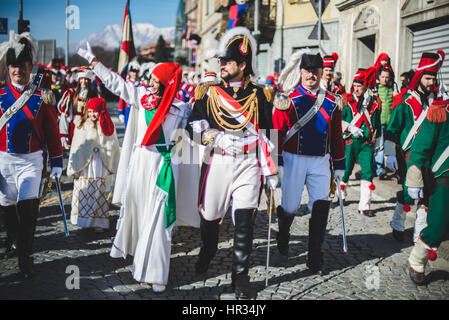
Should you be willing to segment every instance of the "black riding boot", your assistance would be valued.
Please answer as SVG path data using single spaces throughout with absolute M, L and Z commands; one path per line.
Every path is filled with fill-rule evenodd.
M 312 273 L 323 273 L 322 266 L 323 261 L 322 254 L 321 250 L 327 224 L 328 217 L 330 205 L 330 201 L 323 200 L 319 200 L 314 203 L 312 210 L 311 217 L 309 221 L 309 245 L 308 243 L 309 250 L 307 258 L 307 265 Z
M 279 251 L 283 256 L 288 254 L 290 234 L 290 228 L 293 222 L 294 218 L 294 214 L 289 214 L 285 212 L 281 206 L 277 206 L 278 228 L 279 230 L 276 237 L 277 241 L 277 246 Z
M 17 210 L 19 218 L 18 250 L 19 268 L 25 278 L 32 278 L 34 275 L 34 270 L 32 254 L 33 252 L 32 248 L 33 244 L 37 218 L 39 211 L 39 199 L 31 199 L 17 202 Z
M 249 271 L 249 260 L 252 249 L 253 237 L 253 229 L 256 213 L 256 209 L 240 209 L 235 211 L 235 221 L 234 242 L 232 268 L 232 285 L 236 298 L 241 299 L 247 299 L 252 297 L 254 293 L 250 286 L 248 271 Z
M 219 228 L 219 219 L 212 221 L 207 221 L 201 217 L 200 226 L 200 231 L 202 243 L 202 246 L 199 254 L 199 258 L 195 265 L 195 270 L 197 274 L 205 273 L 207 270 L 211 261 L 216 253 L 218 244 Z
M 7 258 L 14 256 L 17 252 L 17 243 L 19 224 L 17 213 L 17 209 L 15 205 L 9 206 L 0 206 L 0 209 L 3 213 L 3 218 L 7 234 L 6 247 L 4 257 Z

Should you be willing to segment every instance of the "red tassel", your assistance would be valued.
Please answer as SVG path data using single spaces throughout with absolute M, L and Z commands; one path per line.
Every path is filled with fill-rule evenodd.
M 340 187 L 341 190 L 344 190 L 345 189 L 345 185 L 341 184 Z
M 431 251 L 428 255 L 428 259 L 431 261 L 435 261 L 437 259 L 437 255 L 435 251 Z
M 371 191 L 375 190 L 376 187 L 375 186 L 372 182 L 369 186 L 369 188 Z
M 409 212 L 411 210 L 410 205 L 404 205 L 403 210 L 405 212 Z
M 435 101 L 429 109 L 427 113 L 426 118 L 431 122 L 438 123 L 442 123 L 446 121 L 447 119 L 446 111 L 445 106 L 446 108 L 447 102 L 445 101 Z

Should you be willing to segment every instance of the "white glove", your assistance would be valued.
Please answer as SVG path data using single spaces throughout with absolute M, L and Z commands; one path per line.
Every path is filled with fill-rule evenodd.
M 86 42 L 86 49 L 79 48 L 77 54 L 84 58 L 85 59 L 90 63 L 92 62 L 95 57 L 95 56 L 92 51 L 90 46 L 89 42 Z
M 218 147 L 222 149 L 227 153 L 233 156 L 234 156 L 243 152 L 243 147 L 236 141 L 240 138 L 239 137 L 221 132 L 220 133 L 216 135 L 214 142 L 214 147 Z
M 51 178 L 58 178 L 58 180 L 61 176 L 62 174 L 62 168 L 60 167 L 52 167 L 50 175 Z
M 424 198 L 424 195 L 423 188 L 408 187 L 407 191 L 411 198 L 417 200 L 420 198 Z
M 119 114 L 118 116 L 120 121 L 122 124 L 125 123 L 125 116 L 123 114 Z
M 395 155 L 389 155 L 386 160 L 386 164 L 387 168 L 393 171 L 399 170 L 398 169 L 398 165 L 397 160 Z
M 339 169 L 334 171 L 334 177 L 340 184 L 341 182 L 345 171 L 341 169 Z
M 275 190 L 279 182 L 279 178 L 277 174 L 274 175 L 266 176 L 266 184 L 270 189 Z
M 66 137 L 62 137 L 61 140 L 62 145 L 65 149 L 69 149 L 68 142 L 68 138 Z
M 351 126 L 350 125 L 349 130 L 352 134 L 354 137 L 355 138 L 359 138 L 363 136 L 363 131 L 359 128 L 355 126 Z

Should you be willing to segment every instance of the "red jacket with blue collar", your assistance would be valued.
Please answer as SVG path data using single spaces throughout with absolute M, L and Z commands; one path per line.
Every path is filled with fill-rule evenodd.
M 334 170 L 345 169 L 345 149 L 341 127 L 342 117 L 336 96 L 327 91 L 324 101 L 319 110 L 309 122 L 297 132 L 283 145 L 283 140 L 287 133 L 299 119 L 305 115 L 315 103 L 317 95 L 304 88 L 300 83 L 289 95 L 291 101 L 289 109 L 283 110 L 276 108 L 273 115 L 273 124 L 275 129 L 279 130 L 279 146 L 282 146 L 282 150 L 293 154 L 311 156 L 325 156 L 329 151 L 332 158 Z
M 57 121 L 56 111 L 54 106 L 47 104 L 43 101 L 42 92 L 43 89 L 37 88 L 31 97 L 23 107 L 16 113 L 12 117 L 0 131 L 0 151 L 15 154 L 27 154 L 41 150 L 48 151 L 51 167 L 62 167 L 62 148 Z M 0 117 L 14 104 L 21 94 L 11 83 L 7 83 L 6 85 L 0 88 Z

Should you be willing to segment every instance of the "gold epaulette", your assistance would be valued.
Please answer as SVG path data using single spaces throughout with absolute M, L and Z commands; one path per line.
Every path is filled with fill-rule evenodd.
M 4 80 L 0 80 L 0 87 L 3 87 L 6 83 Z
M 53 91 L 46 89 L 42 89 L 42 88 L 40 89 L 41 93 L 42 100 L 45 104 L 53 106 L 56 105 L 56 99 L 54 94 Z
M 195 101 L 203 99 L 207 92 L 210 86 L 215 86 L 221 84 L 218 82 L 206 82 L 201 84 L 200 84 L 196 87 L 195 92 Z
M 289 96 L 289 93 L 277 93 L 274 98 L 273 104 L 275 108 L 282 111 L 289 110 L 292 102 Z
M 269 103 L 273 103 L 275 95 L 275 92 L 273 88 L 271 87 L 264 87 L 263 90 L 264 93 L 266 98 Z
M 449 101 L 437 100 L 438 101 L 434 101 L 427 112 L 426 118 L 431 122 L 438 123 L 442 123 L 447 121 L 447 115 L 446 108 L 449 103 Z

